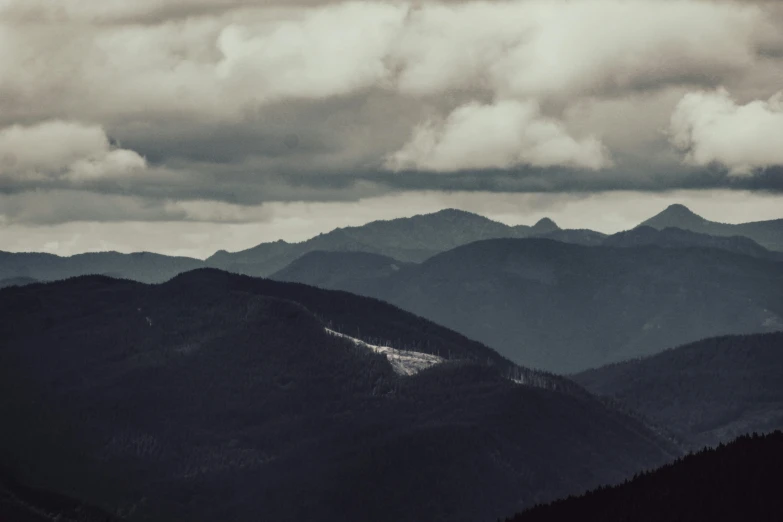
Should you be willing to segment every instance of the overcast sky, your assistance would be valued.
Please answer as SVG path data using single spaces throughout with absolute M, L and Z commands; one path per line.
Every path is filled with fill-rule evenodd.
M 531 223 L 545 215 L 568 227 L 587 227 L 610 232 L 630 227 L 673 202 L 682 202 L 711 220 L 736 222 L 783 217 L 783 2 L 695 0 L 342 1 L 319 0 L 0 0 L 0 250 L 38 250 L 64 254 L 93 250 L 147 250 L 205 257 L 217 249 L 237 250 L 274 239 L 300 240 L 336 227 L 458 206 L 509 223 Z

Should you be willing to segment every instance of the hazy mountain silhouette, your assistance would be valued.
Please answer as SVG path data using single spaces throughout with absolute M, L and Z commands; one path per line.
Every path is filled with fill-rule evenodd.
M 14 253 L 0 252 L 0 279 L 27 278 L 48 281 L 89 274 L 106 275 L 151 283 L 162 282 L 180 273 L 202 267 L 213 267 L 236 273 L 258 276 L 268 276 L 284 268 L 300 257 L 313 251 L 362 252 L 390 257 L 401 262 L 420 262 L 442 252 L 473 242 L 486 239 L 542 237 L 564 242 L 590 246 L 602 244 L 607 235 L 589 230 L 562 230 L 549 218 L 544 218 L 532 226 L 523 225 L 509 226 L 476 214 L 454 209 L 447 209 L 435 213 L 369 223 L 363 226 L 340 228 L 299 243 L 280 241 L 260 244 L 249 249 L 233 253 L 218 251 L 205 261 L 143 252 L 130 254 L 113 252 L 91 253 L 65 257 L 42 253 Z M 681 205 L 675 205 L 647 222 L 653 228 L 677 227 L 715 236 L 745 236 L 753 238 L 767 248 L 783 250 L 783 240 L 780 233 L 783 220 L 735 225 L 724 225 L 703 220 Z M 661 243 L 684 244 L 690 242 L 694 246 L 707 246 L 758 255 L 764 254 L 753 246 L 736 237 L 724 243 L 716 239 L 680 237 L 657 241 Z
M 606 234 L 587 229 L 561 229 L 539 235 L 537 237 L 554 240 L 562 242 L 582 245 L 587 246 L 592 246 L 601 245 L 608 234 Z
M 282 281 L 308 280 L 308 284 L 323 288 L 338 289 L 356 293 L 361 291 L 367 284 L 373 284 L 377 279 L 386 277 L 408 267 L 412 263 L 404 263 L 389 257 L 361 252 L 335 252 L 313 251 L 304 255 L 279 272 L 276 278 Z M 311 271 L 311 266 L 318 266 L 317 271 Z M 306 273 L 299 273 L 302 269 Z
M 296 259 L 312 251 L 365 252 L 387 256 L 405 262 L 420 262 L 436 254 L 477 240 L 510 237 L 527 237 L 551 232 L 559 228 L 554 222 L 546 218 L 541 220 L 532 227 L 523 225 L 509 226 L 472 213 L 453 209 L 447 209 L 435 213 L 383 221 L 375 221 L 359 227 L 339 228 L 300 243 L 289 243 L 282 241 L 261 244 L 248 250 L 232 253 L 221 251 L 208 258 L 207 265 L 237 273 L 258 276 L 267 276 L 282 269 Z
M 13 286 L 22 286 L 34 283 L 38 280 L 28 277 L 11 277 L 4 279 L 0 279 L 0 288 L 3 288 Z
M 283 280 L 325 285 L 378 297 L 487 344 L 518 363 L 561 373 L 568 373 L 649 354 L 707 337 L 736 333 L 758 333 L 783 329 L 783 263 L 750 257 L 716 249 L 694 248 L 677 249 L 652 246 L 623 248 L 582 246 L 541 239 L 504 239 L 475 242 L 438 255 L 421 264 L 408 266 L 388 275 L 352 280 L 353 265 L 348 255 L 333 263 L 302 258 L 273 277 Z M 327 276 L 321 275 L 323 265 L 331 267 Z
M 648 226 L 656 229 L 677 228 L 714 236 L 746 236 L 769 250 L 783 251 L 783 219 L 736 224 L 728 224 L 709 221 L 694 213 L 680 203 L 670 206 L 655 216 L 645 221 L 641 225 Z
M 625 247 L 652 245 L 669 248 L 696 247 L 715 248 L 746 255 L 770 259 L 783 260 L 783 255 L 779 252 L 773 252 L 763 247 L 748 237 L 740 236 L 713 236 L 682 229 L 669 227 L 660 230 L 649 226 L 640 226 L 631 230 L 621 232 L 607 237 L 603 240 L 603 244 L 608 246 Z
M 376 300 L 299 285 L 257 279 L 200 269 L 156 286 L 95 276 L 0 290 L 0 417 L 0 464 L 24 482 L 114 511 L 120 508 L 130 521 L 299 520 L 318 521 L 487 520 L 602 483 L 619 481 L 639 470 L 660 465 L 679 451 L 640 423 L 601 402 L 567 379 L 519 369 L 526 386 L 506 379 L 511 364 L 487 348 L 446 329 Z M 411 377 L 396 375 L 386 357 L 326 332 L 326 326 L 371 342 L 381 337 L 406 348 L 451 355 L 451 359 Z
M 202 267 L 204 262 L 194 258 L 168 256 L 147 252 L 127 254 L 112 252 L 88 253 L 65 257 L 44 253 L 13 253 L 0 251 L 0 279 L 33 279 L 41 281 L 50 281 L 83 275 L 104 275 L 125 278 L 148 283 L 163 282 L 180 273 Z
M 537 507 L 506 520 L 516 522 L 552 522 L 592 520 L 604 522 L 660 522 L 664 521 L 703 522 L 744 520 L 758 522 L 777 522 L 783 512 L 783 497 L 780 493 L 780 471 L 783 467 L 783 433 L 778 432 L 765 436 L 744 436 L 727 445 L 690 455 L 654 471 L 643 474 L 626 483 L 615 487 L 598 489 L 580 497 L 562 500 L 549 505 Z
M 620 363 L 584 372 L 575 376 L 575 380 L 597 394 L 612 397 L 657 423 L 675 432 L 694 447 L 728 441 L 741 434 L 752 432 L 765 432 L 783 428 L 783 332 L 768 334 L 712 338 L 663 352 L 648 358 Z
M 541 218 L 535 225 L 529 229 L 530 235 L 534 235 L 537 236 L 561 230 L 555 222 L 548 218 Z

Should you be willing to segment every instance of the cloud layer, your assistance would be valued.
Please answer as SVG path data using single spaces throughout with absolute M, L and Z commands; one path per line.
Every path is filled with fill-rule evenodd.
M 780 98 L 775 96 L 783 82 L 783 7 L 779 2 L 715 0 L 538 0 L 496 1 L 178 0 L 0 0 L 0 189 L 6 198 L 30 202 L 30 211 L 3 204 L 0 219 L 34 223 L 91 219 L 258 220 L 265 214 L 246 210 L 254 205 L 291 201 L 346 201 L 407 191 L 576 192 L 721 188 L 781 191 Z M 76 196 L 92 201 L 76 213 L 53 201 Z

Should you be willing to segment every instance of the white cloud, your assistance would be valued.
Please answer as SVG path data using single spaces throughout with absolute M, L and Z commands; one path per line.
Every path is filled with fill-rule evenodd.
M 100 126 L 54 120 L 30 126 L 14 125 L 0 130 L 0 177 L 39 181 L 61 178 L 74 181 L 84 181 L 124 177 L 146 170 L 146 161 L 136 152 L 111 146 L 108 138 Z
M 417 169 L 443 172 L 467 169 L 506 168 L 518 165 L 529 165 L 537 167 L 568 166 L 594 170 L 609 166 L 611 162 L 606 151 L 598 139 L 592 137 L 577 139 L 570 136 L 562 124 L 555 120 L 542 116 L 536 103 L 507 100 L 488 105 L 473 103 L 460 107 L 450 114 L 446 120 L 438 123 L 426 122 L 415 129 L 412 138 L 398 151 L 387 158 L 386 167 L 394 170 Z
M 217 67 L 217 76 L 247 98 L 270 99 L 305 97 L 316 98 L 345 94 L 380 83 L 387 79 L 389 71 L 383 60 L 402 25 L 406 11 L 401 7 L 377 3 L 352 3 L 338 5 L 327 9 L 313 9 L 294 19 L 281 21 L 271 26 L 267 23 L 253 26 L 234 24 L 223 29 L 216 43 L 224 57 Z
M 692 165 L 701 166 L 717 163 L 724 165 L 735 175 L 751 174 L 754 169 L 783 164 L 783 90 L 766 101 L 756 100 L 743 105 L 736 102 L 726 89 L 721 88 L 714 91 L 701 91 L 689 93 L 682 98 L 671 117 L 669 133 L 671 142 L 676 148 L 685 153 L 685 161 Z
M 65 0 L 59 4 L 11 1 L 0 23 L 0 109 L 6 116 L 51 113 L 94 119 L 98 117 L 204 117 L 236 120 L 251 105 L 293 97 L 316 98 L 344 95 L 368 88 L 384 88 L 406 95 L 434 95 L 457 89 L 483 89 L 502 97 L 567 98 L 680 83 L 721 81 L 748 73 L 757 63 L 758 50 L 775 47 L 781 27 L 770 14 L 773 6 L 698 0 L 580 0 L 483 1 L 452 3 L 425 2 L 414 8 L 407 2 L 346 2 L 307 7 L 271 7 L 257 2 L 208 0 L 130 1 Z M 148 15 L 158 12 L 197 12 L 200 16 L 166 19 L 156 24 L 98 24 L 98 20 Z
M 392 52 L 403 66 L 399 86 L 405 93 L 434 93 L 456 87 L 485 87 L 500 95 L 549 97 L 553 95 L 589 94 L 666 84 L 731 74 L 752 65 L 761 37 L 774 32 L 765 18 L 765 11 L 758 6 L 724 2 L 717 3 L 688 0 L 658 1 L 587 0 L 575 2 L 564 0 L 530 0 L 518 2 L 473 2 L 457 5 L 432 5 L 412 11 L 399 44 Z

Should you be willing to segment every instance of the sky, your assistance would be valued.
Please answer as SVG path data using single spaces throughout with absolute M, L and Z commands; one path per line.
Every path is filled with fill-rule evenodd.
M 302 240 L 333 228 L 454 207 L 476 212 L 510 224 L 530 224 L 547 215 L 564 227 L 614 232 L 632 227 L 672 203 L 683 203 L 710 220 L 740 222 L 783 217 L 783 3 L 748 0 L 487 0 L 483 1 L 177 0 L 0 0 L 0 250 L 53 252 L 64 255 L 95 250 L 148 251 L 204 257 L 219 249 L 237 250 L 275 239 Z

